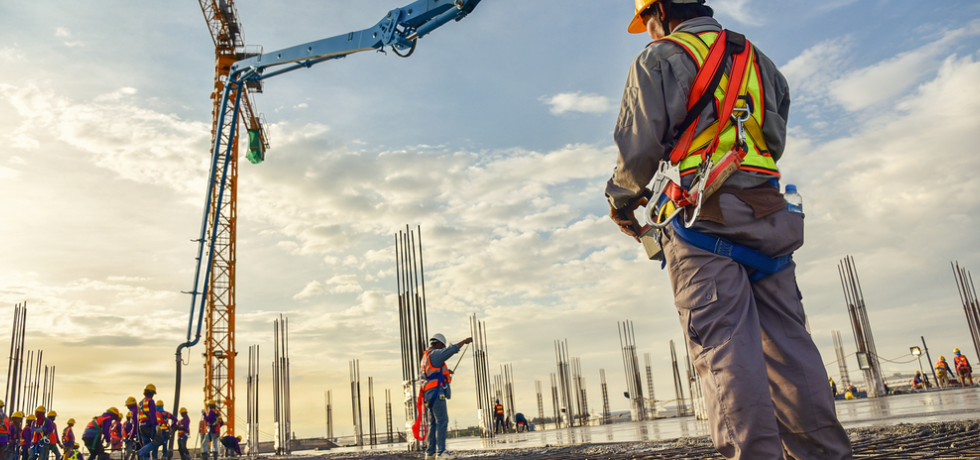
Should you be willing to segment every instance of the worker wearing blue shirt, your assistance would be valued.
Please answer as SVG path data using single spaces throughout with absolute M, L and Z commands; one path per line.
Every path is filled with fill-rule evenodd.
M 429 427 L 427 439 L 428 446 L 425 459 L 429 460 L 454 458 L 446 452 L 446 436 L 448 428 L 448 417 L 446 400 L 450 399 L 451 395 L 450 383 L 451 379 L 451 372 L 446 365 L 446 361 L 460 350 L 460 346 L 472 342 L 472 338 L 467 338 L 454 345 L 449 343 L 443 334 L 437 333 L 430 340 L 430 347 L 422 356 L 421 369 L 425 382 L 422 387 Z

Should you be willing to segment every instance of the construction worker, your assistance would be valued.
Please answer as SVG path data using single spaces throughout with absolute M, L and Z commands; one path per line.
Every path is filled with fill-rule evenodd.
M 48 434 L 48 442 L 50 450 L 54 455 L 54 459 L 57 459 L 61 457 L 61 453 L 59 449 L 60 443 L 59 433 L 56 422 L 57 413 L 53 409 L 47 413 L 47 418 L 51 425 L 52 430 Z M 48 458 L 45 455 L 45 460 Z
M 924 390 L 924 384 L 922 378 L 921 371 L 915 371 L 915 374 L 912 379 L 909 385 L 915 390 Z
M 499 428 L 502 433 L 505 428 L 504 408 L 499 399 L 495 399 L 494 412 L 494 432 L 497 433 Z
M 170 428 L 176 424 L 176 418 L 165 409 L 163 400 L 156 400 L 157 410 L 157 436 L 155 442 L 158 442 L 160 446 L 154 447 L 152 456 L 154 460 L 158 459 L 158 447 L 163 447 L 163 458 L 169 458 L 169 444 L 172 432 L 174 431 Z
M 704 383 L 705 402 L 715 448 L 726 458 L 762 460 L 787 457 L 833 459 L 852 458 L 851 443 L 836 416 L 834 401 L 823 385 L 827 375 L 819 353 L 805 327 L 805 315 L 795 278 L 795 265 L 788 256 L 803 244 L 803 213 L 791 211 L 779 190 L 777 161 L 783 152 L 790 99 L 787 82 L 770 59 L 738 33 L 723 30 L 704 0 L 635 0 L 636 11 L 627 31 L 647 34 L 655 41 L 640 52 L 630 68 L 614 136 L 619 153 L 615 170 L 605 189 L 613 219 L 628 236 L 639 237 L 630 216 L 644 201 L 645 188 L 656 176 L 653 204 L 665 225 L 657 243 L 669 272 L 680 323 L 686 334 L 690 355 Z M 703 191 L 720 184 L 706 181 L 733 166 L 735 172 L 700 205 L 694 181 L 697 172 L 706 161 L 723 165 L 704 174 Z M 745 134 L 731 120 L 738 117 Z M 730 74 L 726 80 L 714 68 Z
M 33 427 L 37 415 L 31 414 L 26 417 L 24 426 L 21 435 L 21 454 L 20 459 L 27 460 L 31 457 L 33 442 Z
M 447 400 L 451 398 L 451 372 L 445 362 L 460 350 L 460 346 L 472 342 L 472 338 L 467 338 L 454 345 L 449 343 L 443 334 L 435 333 L 430 340 L 430 348 L 424 352 L 421 362 L 421 373 L 425 382 L 420 391 L 424 405 L 427 427 L 427 447 L 425 459 L 430 460 L 438 459 L 443 460 L 455 458 L 452 454 L 446 452 L 446 437 L 448 429 L 448 423 Z
M 156 435 L 157 431 L 157 426 L 156 405 L 153 397 L 156 393 L 156 387 L 151 383 L 146 386 L 143 393 L 145 397 L 139 402 L 138 415 L 138 429 L 142 446 L 138 452 L 138 456 L 143 460 L 147 460 L 150 450 L 147 446 L 151 446 Z
M 241 456 L 242 452 L 240 446 L 241 436 L 236 436 L 227 435 L 221 438 L 221 444 L 225 447 L 227 456 Z
M 84 456 L 80 453 L 79 446 L 77 443 L 73 442 L 73 443 L 65 445 L 65 451 L 62 460 L 84 460 Z
M 76 440 L 75 436 L 73 432 L 73 427 L 75 423 L 75 419 L 69 418 L 66 423 L 66 426 L 62 432 L 61 437 L 61 443 L 64 447 L 66 451 L 72 446 L 76 444 Z
M 29 458 L 32 460 L 47 460 L 50 449 L 50 436 L 55 430 L 53 422 L 47 418 L 45 406 L 38 406 L 34 414 L 35 418 L 31 425 L 32 434 L 31 435 L 31 453 Z
M 962 355 L 958 348 L 954 348 L 954 363 L 958 374 L 959 374 L 962 385 L 965 387 L 968 379 L 970 386 L 974 385 L 972 378 L 972 369 L 966 357 Z
M 133 460 L 137 452 L 141 446 L 138 424 L 133 422 L 133 420 L 138 420 L 139 404 L 134 396 L 129 396 L 125 403 L 125 407 L 129 410 L 126 414 L 126 419 L 123 424 L 124 440 L 124 460 Z
M 515 427 L 518 432 L 529 431 L 529 426 L 528 422 L 525 417 L 522 413 L 519 412 L 514 415 L 515 421 Z
M 181 418 L 175 425 L 176 433 L 178 444 L 178 451 L 180 454 L 181 460 L 190 460 L 189 451 L 187 447 L 187 442 L 189 437 L 190 421 L 187 409 L 182 407 L 179 411 Z
M 934 367 L 936 373 L 937 383 L 938 388 L 944 388 L 949 386 L 949 376 L 952 372 L 952 371 L 945 359 L 944 356 L 940 356 Z
M 8 450 L 10 427 L 11 423 L 6 414 L 5 409 L 5 404 L 0 400 L 0 460 L 6 460 Z
M 87 424 L 82 436 L 83 443 L 88 450 L 91 456 L 91 460 L 108 460 L 110 455 L 105 452 L 105 448 L 109 443 L 111 439 L 111 427 L 113 422 L 120 419 L 120 413 L 116 407 L 109 407 L 102 415 L 95 417 Z
M 8 433 L 8 440 L 6 450 L 6 456 L 3 460 L 14 460 L 20 458 L 22 442 L 22 426 L 24 415 L 22 411 L 16 411 L 11 415 Z
M 202 445 L 203 459 L 207 460 L 207 456 L 209 452 L 213 454 L 213 459 L 217 460 L 219 455 L 218 449 L 218 445 L 220 441 L 220 430 L 223 424 L 221 413 L 218 411 L 216 402 L 210 399 L 207 403 L 208 411 L 204 418 L 207 428 L 207 432 Z

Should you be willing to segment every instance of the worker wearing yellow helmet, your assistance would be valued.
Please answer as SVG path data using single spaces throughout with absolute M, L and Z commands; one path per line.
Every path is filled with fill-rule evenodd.
M 75 435 L 73 431 L 73 428 L 75 424 L 75 418 L 69 418 L 66 423 L 66 426 L 62 432 L 61 437 L 61 443 L 64 447 L 67 452 L 68 447 L 73 445 L 76 441 Z
M 157 427 L 156 404 L 153 397 L 156 393 L 156 387 L 151 383 L 144 388 L 144 398 L 139 402 L 138 417 L 138 430 L 143 447 L 138 452 L 139 457 L 143 460 L 149 460 L 149 455 L 153 441 L 157 433 Z
M 949 386 L 950 375 L 952 371 L 944 356 L 939 356 L 938 361 L 935 363 L 934 368 L 939 388 L 945 388 Z
M 954 364 L 959 375 L 962 385 L 966 386 L 968 380 L 970 387 L 974 385 L 972 377 L 972 367 L 966 357 L 962 355 L 962 354 L 958 348 L 954 348 Z
M 220 441 L 220 430 L 224 423 L 220 411 L 218 410 L 216 401 L 209 400 L 205 403 L 208 409 L 204 419 L 206 426 L 206 432 L 202 446 L 203 459 L 208 460 L 209 452 L 212 456 L 213 460 L 217 460 L 219 455 L 218 448 Z
M 181 407 L 179 411 L 180 415 L 180 419 L 176 424 L 176 429 L 175 433 L 177 437 L 178 445 L 178 451 L 180 454 L 182 460 L 190 460 L 190 455 L 187 446 L 187 442 L 189 437 L 191 422 L 186 408 Z
M 705 380 L 704 397 L 715 448 L 727 458 L 754 459 L 811 458 L 842 459 L 853 456 L 850 442 L 836 415 L 833 397 L 828 390 L 824 362 L 805 327 L 804 314 L 790 254 L 804 243 L 802 207 L 788 207 L 779 187 L 780 174 L 776 162 L 784 152 L 790 99 L 788 84 L 773 62 L 741 34 L 723 29 L 704 0 L 637 0 L 626 31 L 646 34 L 655 41 L 647 46 L 637 41 L 638 54 L 631 64 L 613 136 L 618 150 L 617 164 L 605 190 L 611 217 L 621 231 L 643 243 L 649 257 L 663 260 L 668 269 L 676 307 L 698 374 Z M 642 234 L 632 218 L 635 210 L 649 200 L 653 220 L 664 228 Z
M 54 454 L 54 458 L 57 459 L 61 458 L 61 453 L 59 448 L 60 444 L 60 439 L 58 433 L 57 423 L 56 422 L 57 412 L 51 409 L 46 415 L 47 420 L 51 425 L 51 430 L 47 435 L 47 443 L 49 446 L 49 450 Z
M 36 408 L 33 421 L 29 424 L 32 433 L 30 438 L 31 452 L 30 460 L 35 460 L 38 458 L 46 460 L 51 449 L 51 439 L 52 435 L 56 437 L 56 429 L 54 423 L 48 416 L 45 406 L 41 405 Z

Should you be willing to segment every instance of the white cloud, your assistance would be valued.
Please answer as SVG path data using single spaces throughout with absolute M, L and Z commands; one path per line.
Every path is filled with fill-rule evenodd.
M 55 138 L 91 154 L 94 164 L 115 172 L 122 178 L 142 183 L 165 185 L 181 192 L 198 194 L 202 189 L 207 166 L 210 127 L 206 123 L 184 121 L 173 115 L 165 114 L 142 108 L 131 98 L 138 90 L 128 87 L 97 97 L 92 102 L 76 102 L 31 84 L 21 87 L 0 84 L 0 93 L 16 110 L 22 121 L 9 136 L 15 148 L 36 149 L 42 147 L 37 138 Z
M 753 13 L 749 7 L 750 0 L 718 0 L 711 2 L 710 6 L 719 13 L 730 17 L 743 24 L 748 25 L 756 26 L 765 24 L 761 15 Z
M 301 300 L 317 296 L 325 292 L 323 284 L 315 280 L 310 282 L 306 285 L 302 291 L 293 296 L 293 299 L 297 300 Z
M 328 291 L 332 293 L 355 293 L 363 291 L 363 289 L 359 283 L 358 279 L 358 275 L 354 274 L 336 275 L 325 282 Z
M 66 38 L 71 37 L 71 33 L 69 29 L 63 27 L 59 27 L 56 29 L 55 36 L 58 37 L 64 37 Z
M 594 114 L 609 112 L 613 107 L 608 97 L 592 94 L 581 94 L 581 92 L 573 93 L 562 93 L 552 96 L 544 96 L 539 99 L 551 107 L 549 111 L 553 114 L 558 115 L 570 112 L 595 113 Z
M 299 109 L 303 108 L 307 108 L 308 106 L 308 104 L 306 103 L 301 103 L 296 105 L 293 107 Z
M 0 59 L 5 60 L 16 61 L 24 59 L 24 55 L 16 48 L 7 46 L 2 46 L 0 49 Z

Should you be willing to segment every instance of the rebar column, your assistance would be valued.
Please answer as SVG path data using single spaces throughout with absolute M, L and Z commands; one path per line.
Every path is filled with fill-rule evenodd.
M 417 415 L 416 400 L 419 389 L 417 384 L 422 356 L 428 347 L 429 334 L 427 328 L 427 319 L 421 234 L 420 226 L 413 232 L 407 224 L 404 230 L 395 234 L 396 283 L 398 298 L 399 320 L 404 399 L 406 420 L 406 438 L 409 443 L 409 450 L 414 451 L 421 450 L 423 443 L 415 440 L 412 430 Z M 423 417 L 423 424 L 428 422 Z
M 646 419 L 646 412 L 642 386 L 642 381 L 639 369 L 638 358 L 635 342 L 635 335 L 632 322 L 627 320 L 622 323 L 617 322 L 617 326 L 619 334 L 625 373 L 627 384 L 627 390 L 631 405 L 631 415 L 633 421 L 642 421 Z
M 600 375 L 601 389 L 603 401 L 603 406 L 601 418 L 601 424 L 606 424 L 610 422 L 609 418 L 610 416 L 610 410 L 608 392 L 604 369 L 600 369 Z
M 677 406 L 677 412 L 678 416 L 682 416 L 687 415 L 687 408 L 685 402 L 684 392 L 678 365 L 678 361 L 673 340 L 669 341 L 671 358 L 675 389 L 675 395 Z
M 473 350 L 472 354 L 476 395 L 477 412 L 480 422 L 480 436 L 484 438 L 492 438 L 494 434 L 492 408 L 494 407 L 491 396 L 491 386 L 489 374 L 485 324 L 477 319 L 475 314 L 469 317 L 471 336 L 473 340 L 471 346 Z
M 955 263 L 951 262 L 951 267 L 954 273 L 954 278 L 964 311 L 967 318 L 967 323 L 973 344 L 975 348 L 976 355 L 980 360 L 980 305 L 972 278 L 972 273 L 959 266 L 958 262 Z
M 871 397 L 885 396 L 884 384 L 881 373 L 880 364 L 869 320 L 867 315 L 863 293 L 853 257 L 848 256 L 838 265 L 839 273 L 846 302 L 851 319 L 857 349 L 859 353 L 864 353 L 867 359 L 867 369 L 863 369 L 865 377 L 865 384 Z

